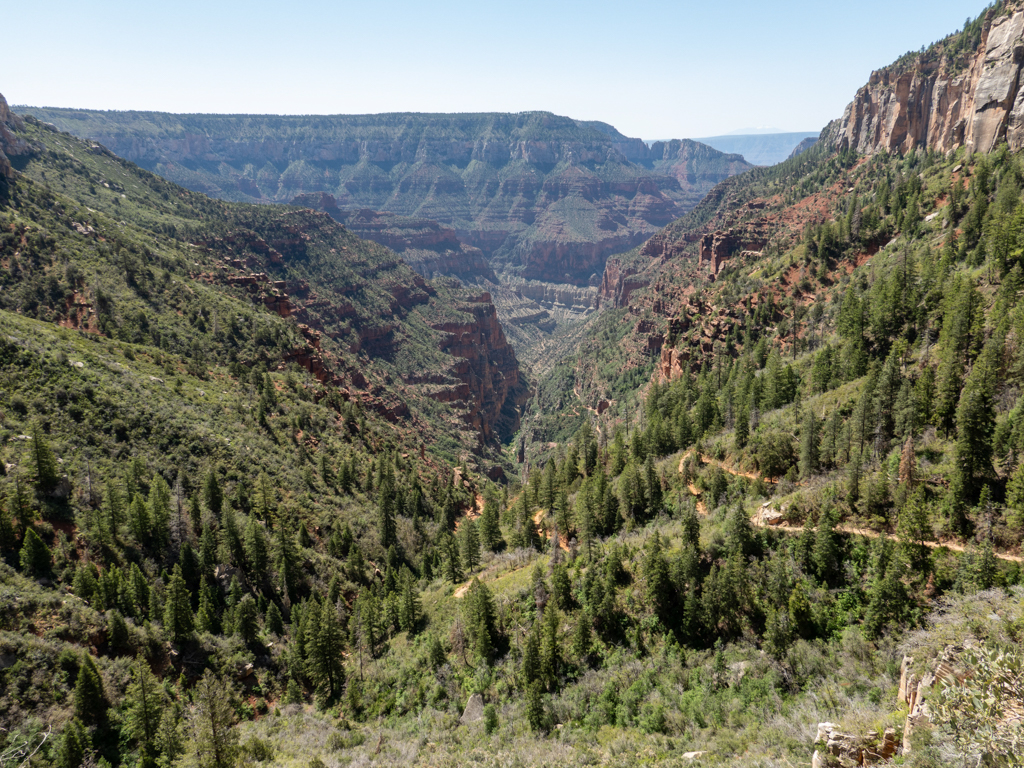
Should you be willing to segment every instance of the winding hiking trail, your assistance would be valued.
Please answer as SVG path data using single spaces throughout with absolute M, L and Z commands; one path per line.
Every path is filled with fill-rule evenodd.
M 839 532 L 875 539 L 883 537 L 893 541 L 901 541 L 896 535 L 839 523 L 836 527 Z M 753 526 L 800 534 L 804 527 L 788 525 L 784 523 L 774 524 L 765 521 L 759 512 L 750 519 Z M 744 472 L 732 468 L 713 457 L 700 455 L 701 463 L 716 465 L 729 474 L 755 480 L 760 479 L 756 473 Z M 958 552 L 965 552 L 968 548 L 958 541 L 923 541 L 923 545 L 931 549 L 944 548 Z M 707 507 L 701 499 L 702 493 L 692 482 L 687 485 L 689 492 L 696 498 L 696 506 L 699 514 L 706 516 L 708 512 Z M 997 558 L 1018 563 L 1024 562 L 1024 557 L 996 551 L 994 553 Z M 679 463 L 678 471 L 682 473 L 685 462 L 693 453 L 692 449 L 684 454 Z

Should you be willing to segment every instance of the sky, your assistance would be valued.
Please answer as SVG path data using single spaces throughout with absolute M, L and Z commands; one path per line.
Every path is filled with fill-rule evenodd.
M 816 131 L 841 114 L 873 70 L 959 29 L 984 9 L 984 0 L 862 0 L 854 5 L 812 1 L 619 0 L 509 0 L 503 3 L 457 0 L 292 1 L 176 0 L 172 3 L 98 0 L 89 3 L 35 0 L 10 3 L 4 12 L 4 65 L 0 72 L 0 92 L 14 105 L 204 113 L 317 114 L 400 112 L 513 112 L 537 110 L 610 123 L 627 135 L 648 140 L 719 135 L 754 126 L 771 126 L 783 131 Z

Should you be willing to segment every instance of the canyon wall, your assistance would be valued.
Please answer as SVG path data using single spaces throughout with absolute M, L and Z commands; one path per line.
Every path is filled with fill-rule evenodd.
M 1021 87 L 1021 69 L 1024 64 L 1024 11 L 1015 2 L 998 11 L 990 10 L 984 20 L 980 46 L 975 50 L 965 52 L 953 49 L 948 39 L 929 50 L 872 73 L 868 84 L 861 88 L 841 119 L 826 129 L 826 138 L 839 148 L 846 147 L 867 155 L 882 150 L 905 153 L 918 147 L 945 152 L 963 146 L 986 154 L 1004 139 L 1014 151 L 1024 146 L 1024 91 Z
M 382 211 L 449 226 L 465 246 L 477 249 L 502 273 L 549 282 L 597 286 L 607 256 L 635 247 L 694 206 L 716 183 L 752 167 L 738 155 L 728 155 L 690 140 L 647 143 L 623 135 L 610 126 L 544 113 L 445 115 L 413 114 L 285 117 L 228 115 L 194 115 L 25 108 L 26 112 L 77 135 L 98 141 L 115 153 L 190 189 L 234 201 L 285 202 L 310 193 L 329 193 L 339 209 Z M 447 268 L 439 263 L 422 269 Z

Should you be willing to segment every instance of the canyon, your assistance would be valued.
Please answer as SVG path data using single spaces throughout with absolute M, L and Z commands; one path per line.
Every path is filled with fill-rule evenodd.
M 182 186 L 227 200 L 253 202 L 316 201 L 316 192 L 331 195 L 334 206 L 367 235 L 373 229 L 384 243 L 389 237 L 379 223 L 357 225 L 358 211 L 369 210 L 436 223 L 454 232 L 462 246 L 450 248 L 459 257 L 425 263 L 422 268 L 453 274 L 481 273 L 477 250 L 498 274 L 561 284 L 596 287 L 608 255 L 635 247 L 697 204 L 718 182 L 752 167 L 744 159 L 686 139 L 651 143 L 621 135 L 613 126 L 544 113 L 442 115 L 409 114 L 310 116 L 179 115 L 143 112 L 110 112 L 29 107 L 18 110 L 108 148 L 113 152 Z

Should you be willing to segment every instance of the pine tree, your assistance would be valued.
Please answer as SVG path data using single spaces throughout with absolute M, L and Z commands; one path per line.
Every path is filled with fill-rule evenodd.
M 105 722 L 108 705 L 101 677 L 91 656 L 86 654 L 79 670 L 75 685 L 73 696 L 73 715 L 87 725 L 99 725 Z
M 393 464 L 389 455 L 385 455 L 380 461 L 380 478 L 378 494 L 378 533 L 381 545 L 386 550 L 390 547 L 397 544 L 396 510 L 397 506 L 396 499 L 395 480 L 393 470 Z
M 136 493 L 132 501 L 128 511 L 128 519 L 129 527 L 136 542 L 144 546 L 148 542 L 152 529 L 152 525 L 146 503 L 141 494 Z
M 530 684 L 526 690 L 526 699 L 525 704 L 527 721 L 531 729 L 535 731 L 542 731 L 545 727 L 546 717 L 543 702 L 541 686 L 540 682 L 537 681 Z
M 241 638 L 244 643 L 251 644 L 255 642 L 259 631 L 258 620 L 258 612 L 256 602 L 252 595 L 247 594 L 233 607 L 233 634 Z
M 180 565 L 175 564 L 168 586 L 163 616 L 164 629 L 174 642 L 182 642 L 190 637 L 194 628 L 194 619 L 190 603 L 191 597 L 184 580 Z
M 400 600 L 399 621 L 401 629 L 412 634 L 416 629 L 419 622 L 421 609 L 420 607 L 419 598 L 411 572 L 405 570 L 403 574 L 401 596 Z
M 244 530 L 243 546 L 245 555 L 245 562 L 248 575 L 255 585 L 260 585 L 264 583 L 267 577 L 268 561 L 268 548 L 266 535 L 262 526 L 254 515 L 249 517 Z
M 906 485 L 908 489 L 912 489 L 915 483 L 916 463 L 915 447 L 913 437 L 914 436 L 909 434 L 902 449 L 899 467 L 899 479 L 900 483 Z
M 818 576 L 826 584 L 833 586 L 837 583 L 840 575 L 840 546 L 839 535 L 836 529 L 838 514 L 834 508 L 829 508 L 821 512 L 814 540 L 813 559 Z
M 226 679 L 218 678 L 211 670 L 207 670 L 195 686 L 188 718 L 189 746 L 193 761 L 197 768 L 234 768 L 239 751 L 239 733 L 234 727 L 235 714 L 230 685 Z
M 65 727 L 56 751 L 55 759 L 57 768 L 80 768 L 83 764 L 92 747 L 91 739 L 88 731 L 79 718 L 74 717 Z
M 297 601 L 301 576 L 298 565 L 299 557 L 294 537 L 292 534 L 290 525 L 283 521 L 277 525 L 275 533 L 275 565 L 280 590 L 284 599 L 289 602 Z
M 208 468 L 203 480 L 203 501 L 206 508 L 213 516 L 215 520 L 219 520 L 221 515 L 223 503 L 223 494 L 217 476 L 215 467 L 212 466 Z
M 992 378 L 988 365 L 980 361 L 972 371 L 963 390 L 957 410 L 956 474 L 952 484 L 958 503 L 972 503 L 980 489 L 981 481 L 992 474 L 992 440 L 995 423 L 995 409 L 992 391 Z
M 265 620 L 265 626 L 268 633 L 275 635 L 281 635 L 284 631 L 284 626 L 282 617 L 279 609 L 275 603 L 271 602 L 267 609 Z
M 462 564 L 467 570 L 472 571 L 479 565 L 480 559 L 480 544 L 475 521 L 467 518 L 463 522 L 459 529 L 460 551 Z
M 313 631 L 311 641 L 307 647 L 310 675 L 320 692 L 322 701 L 327 705 L 339 700 L 345 688 L 345 672 L 342 659 L 343 633 L 336 606 L 328 601 L 323 601 L 322 605 L 311 613 Z
M 157 739 L 160 723 L 166 703 L 166 695 L 163 688 L 151 670 L 147 661 L 140 654 L 131 668 L 131 680 L 125 694 L 125 713 L 123 723 L 123 733 L 139 745 L 140 765 L 147 766 L 155 765 L 157 750 Z
M 202 632 L 213 634 L 219 634 L 221 629 L 217 611 L 216 596 L 212 582 L 206 579 L 202 579 L 199 593 L 199 605 L 196 617 L 196 626 Z
M 29 464 L 31 468 L 33 481 L 37 495 L 42 496 L 50 494 L 57 486 L 60 481 L 60 474 L 56 459 L 44 435 L 42 428 L 38 422 L 33 422 L 31 429 L 31 440 L 29 444 Z
M 559 674 L 561 661 L 561 652 L 557 636 L 560 618 L 558 609 L 550 603 L 545 609 L 541 625 L 540 662 L 540 675 L 545 682 L 549 690 L 554 688 Z
M 819 435 L 818 437 L 819 423 L 811 408 L 807 408 L 801 431 L 799 463 L 800 477 L 805 480 L 817 473 L 819 461 L 818 449 Z
M 33 528 L 28 528 L 25 533 L 20 554 L 20 563 L 22 571 L 28 576 L 44 577 L 49 575 L 51 567 L 51 555 L 50 550 Z
M 479 522 L 479 534 L 482 545 L 491 551 L 497 551 L 503 545 L 499 523 L 498 504 L 492 499 L 487 497 Z
M 171 535 L 171 490 L 164 478 L 157 474 L 150 488 L 148 500 L 148 505 L 151 524 L 151 539 L 156 546 L 165 547 L 170 543 Z

